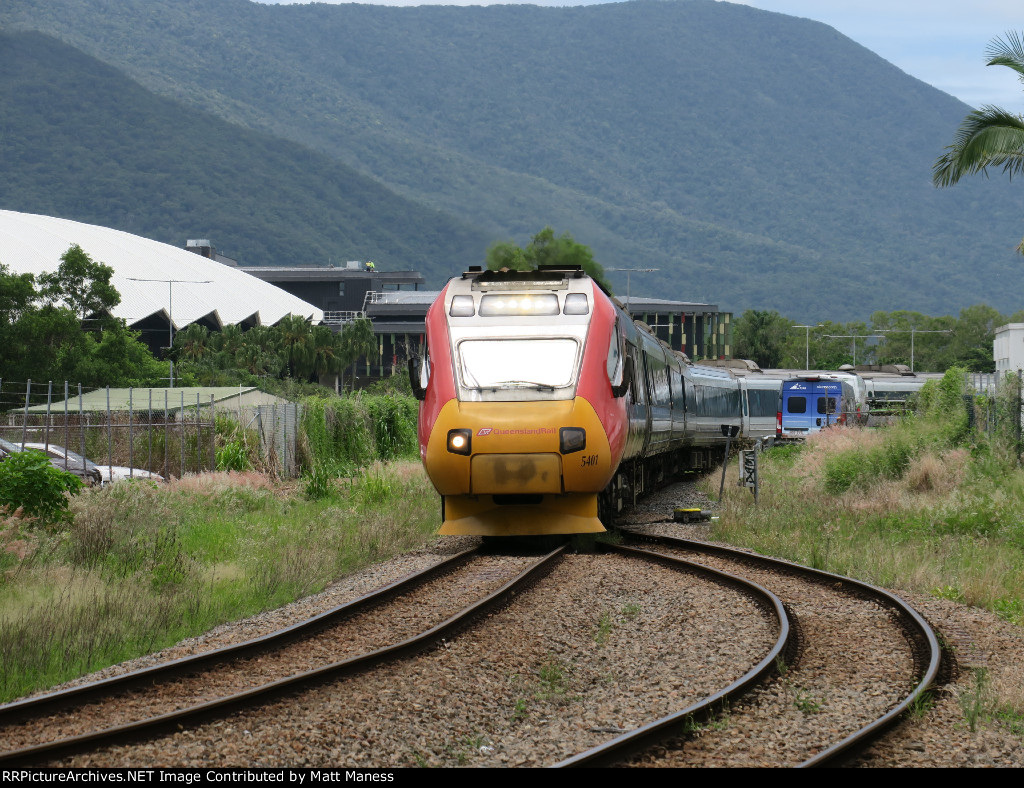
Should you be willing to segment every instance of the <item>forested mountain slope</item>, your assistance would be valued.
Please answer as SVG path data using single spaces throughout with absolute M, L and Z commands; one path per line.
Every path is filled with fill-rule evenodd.
M 181 247 L 188 238 L 210 238 L 221 252 L 244 264 L 337 265 L 347 259 L 373 259 L 445 275 L 449 267 L 479 262 L 490 237 L 447 214 L 417 204 L 329 157 L 286 140 L 239 127 L 207 113 L 154 95 L 112 68 L 59 41 L 37 33 L 0 33 L 0 208 L 58 216 L 121 229 Z
M 774 308 L 809 319 L 861 317 L 875 309 L 911 308 L 936 314 L 984 300 L 1007 312 L 1024 302 L 1014 247 L 1024 232 L 1024 196 L 1016 184 L 978 179 L 941 192 L 931 186 L 930 169 L 969 107 L 908 75 L 823 24 L 709 0 L 645 1 L 570 8 L 317 5 L 265 6 L 242 0 L 8 0 L 0 9 L 0 26 L 44 30 L 118 66 L 146 87 L 229 119 L 307 145 L 410 197 L 464 218 L 494 238 L 522 241 L 548 223 L 590 245 L 605 266 L 659 268 L 660 272 L 633 277 L 633 292 L 719 302 L 725 309 Z

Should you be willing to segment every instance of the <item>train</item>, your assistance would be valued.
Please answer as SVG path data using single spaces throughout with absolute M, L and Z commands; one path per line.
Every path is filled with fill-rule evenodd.
M 723 460 L 730 440 L 804 436 L 833 423 L 866 423 L 870 385 L 854 372 L 761 371 L 751 362 L 692 363 L 686 355 L 669 347 L 578 266 L 542 266 L 532 271 L 486 271 L 476 266 L 449 281 L 426 313 L 423 352 L 409 360 L 410 383 L 419 406 L 418 441 L 424 469 L 441 498 L 441 534 L 498 537 L 596 533 L 645 492 L 682 472 L 707 470 Z M 783 390 L 800 380 L 811 381 L 825 393 L 812 407 L 823 414 L 792 430 L 783 407 Z
M 579 267 L 542 266 L 533 271 L 485 271 L 476 267 L 449 281 L 426 314 L 424 352 L 409 361 L 410 383 L 420 404 L 418 435 L 422 464 L 442 500 L 442 534 L 492 537 L 592 533 L 606 531 L 604 523 L 649 489 L 683 471 L 708 469 L 723 458 L 728 439 L 775 435 L 780 384 L 772 380 L 740 380 L 727 369 L 692 364 L 684 354 L 670 349 Z

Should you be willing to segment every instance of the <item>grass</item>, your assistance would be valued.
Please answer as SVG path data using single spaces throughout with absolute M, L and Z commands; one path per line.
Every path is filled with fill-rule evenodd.
M 838 430 L 820 433 L 795 454 L 789 447 L 778 458 L 774 449 L 762 455 L 760 503 L 757 507 L 746 490 L 726 488 L 713 538 L 881 585 L 926 593 L 989 609 L 1017 625 L 1024 623 L 1024 500 L 1024 473 L 1014 462 L 985 447 L 949 447 L 921 442 L 911 454 L 904 453 L 912 425 L 905 425 L 897 431 Z M 896 464 L 858 462 L 851 458 L 898 456 Z M 846 482 L 839 493 L 837 478 L 844 473 Z M 899 451 L 890 450 L 893 443 L 903 446 Z
M 157 650 L 226 622 L 269 609 L 320 590 L 337 577 L 428 543 L 437 528 L 436 496 L 418 463 L 405 462 L 388 465 L 377 464 L 348 479 L 327 478 L 318 497 L 307 496 L 302 482 L 282 483 L 255 471 L 193 475 L 164 485 L 141 482 L 118 484 L 85 492 L 72 500 L 73 522 L 60 531 L 39 528 L 19 517 L 0 513 L 0 701 L 6 701 L 126 659 Z
M 1008 441 L 969 432 L 963 402 L 955 386 L 946 379 L 931 400 L 935 407 L 892 427 L 881 429 L 837 429 L 820 432 L 802 445 L 775 448 L 762 453 L 760 499 L 756 506 L 748 490 L 726 486 L 712 538 L 887 587 L 926 594 L 990 610 L 1015 625 L 1024 625 L 1024 471 Z M 1024 727 L 1024 697 L 1006 681 L 995 694 L 1000 718 L 1012 728 Z M 968 719 L 997 719 L 997 712 L 980 713 L 977 698 Z M 718 485 L 708 481 L 707 493 L 717 495 Z M 979 687 L 974 696 L 984 696 L 991 688 Z

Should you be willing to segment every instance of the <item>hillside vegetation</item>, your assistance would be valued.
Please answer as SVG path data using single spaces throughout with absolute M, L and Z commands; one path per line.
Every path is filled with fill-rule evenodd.
M 395 8 L 346 4 L 261 5 L 243 0 L 68 0 L 57 5 L 38 0 L 8 0 L 0 10 L 0 24 L 9 30 L 43 30 L 113 65 L 150 90 L 239 124 L 299 143 L 435 210 L 460 217 L 492 239 L 521 241 L 546 224 L 587 243 L 604 266 L 659 268 L 637 279 L 635 292 L 719 303 L 726 309 L 775 308 L 808 320 L 861 318 L 874 310 L 912 309 L 939 315 L 982 301 L 1009 313 L 1020 307 L 1015 247 L 1023 232 L 1024 202 L 1015 184 L 981 181 L 939 191 L 931 185 L 930 169 L 969 107 L 913 78 L 823 24 L 709 0 L 624 2 L 573 8 L 520 6 Z M 331 172 L 314 160 L 326 177 L 308 179 L 308 168 L 292 171 L 289 204 L 302 192 L 323 201 L 274 216 L 262 236 L 318 234 L 319 249 L 343 246 L 323 225 L 357 224 L 371 209 L 340 222 L 316 214 L 332 204 Z M 219 243 L 250 262 L 268 262 L 250 223 L 238 222 Z M 460 267 L 442 254 L 423 253 L 416 260 L 435 285 Z M 410 225 L 384 262 L 403 268 L 421 235 Z M 276 191 L 263 181 L 228 211 L 245 216 Z M 179 171 L 167 161 L 152 174 L 172 181 Z M 7 193 L 0 204 L 17 209 L 18 196 Z M 113 210 L 109 222 L 120 228 L 127 219 Z M 186 147 L 175 161 L 193 158 Z
M 350 259 L 379 259 L 414 270 L 448 259 L 458 268 L 481 260 L 489 237 L 452 216 L 408 200 L 336 160 L 289 141 L 239 127 L 203 111 L 154 95 L 115 69 L 55 39 L 36 33 L 0 33 L 0 155 L 4 176 L 0 181 L 0 206 L 13 210 L 59 216 L 121 229 L 183 248 L 186 238 L 211 238 L 221 252 L 237 258 L 243 265 L 276 264 L 328 265 Z

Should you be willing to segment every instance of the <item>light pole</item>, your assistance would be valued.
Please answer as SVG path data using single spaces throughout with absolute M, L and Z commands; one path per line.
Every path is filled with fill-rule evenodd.
M 874 334 L 872 335 L 824 335 L 828 338 L 851 338 L 852 342 L 851 342 L 853 361 L 853 366 L 856 366 L 856 338 L 882 338 L 882 334 Z
M 632 272 L 655 272 L 661 269 L 643 268 L 604 268 L 604 272 L 627 272 L 627 310 L 631 315 L 630 290 L 631 283 L 630 280 Z
M 184 283 L 203 284 L 212 283 L 212 280 L 189 280 L 167 279 L 153 279 L 125 277 L 131 281 L 144 282 L 167 282 L 169 290 L 169 303 L 168 310 L 169 332 L 168 352 L 172 349 L 173 345 L 173 283 Z M 171 371 L 170 386 L 173 389 L 173 371 Z
M 904 329 L 882 330 L 879 332 L 884 334 L 889 333 L 911 333 L 911 339 L 910 370 L 913 374 L 915 370 L 915 333 L 940 333 L 947 334 L 952 333 L 952 329 L 940 330 L 921 330 L 914 328 L 909 329 Z
M 818 324 L 813 326 L 809 325 L 795 325 L 790 328 L 797 329 L 801 328 L 805 329 L 805 370 L 809 370 L 809 332 L 810 328 L 823 327 L 823 324 Z

